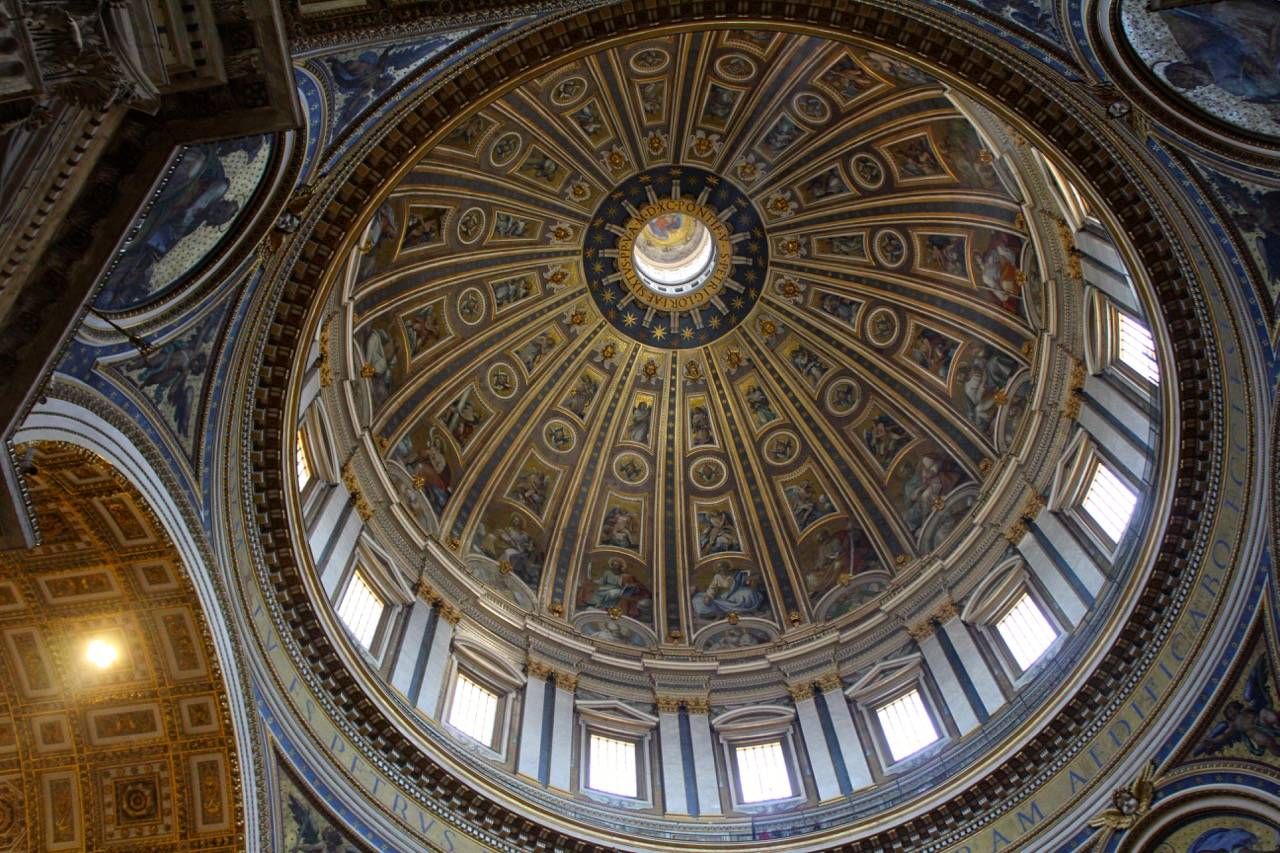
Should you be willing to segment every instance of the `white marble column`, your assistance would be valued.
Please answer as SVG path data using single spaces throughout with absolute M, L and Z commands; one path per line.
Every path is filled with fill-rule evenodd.
M 862 745 L 854 723 L 848 699 L 844 694 L 839 677 L 833 674 L 819 680 L 819 685 L 840 747 L 841 755 L 851 786 L 854 791 L 872 784 L 872 778 Z
M 1087 605 L 1053 559 L 1043 550 L 1035 536 L 1028 531 L 1014 544 L 1025 560 L 1028 568 L 1036 577 L 1049 596 L 1057 605 L 1071 626 L 1078 624 L 1087 611 Z
M 1150 422 L 1146 414 L 1115 389 L 1109 374 L 1087 376 L 1084 389 L 1092 400 L 1086 400 L 1081 408 L 1079 422 L 1099 447 L 1106 449 L 1125 471 L 1137 480 L 1142 477 L 1151 454 L 1149 446 Z M 1112 418 L 1104 416 L 1100 410 L 1105 410 Z
M 317 366 L 311 366 L 305 372 L 299 400 L 299 411 L 304 413 L 313 400 L 318 397 L 322 388 L 320 371 Z M 300 417 L 300 425 L 302 420 Z
M 324 493 L 319 499 L 321 506 L 307 525 L 308 542 L 314 554 L 318 556 L 328 542 L 338 524 L 345 507 L 350 503 L 350 495 L 345 486 L 339 483 L 322 485 Z
M 1034 523 L 1053 546 L 1090 594 L 1095 597 L 1105 582 L 1105 575 L 1090 554 L 1071 531 L 1062 522 L 1055 511 L 1046 509 L 1039 513 Z
M 417 701 L 412 691 L 415 672 L 427 651 L 424 647 L 424 638 L 432 618 L 432 604 L 416 598 L 408 607 L 404 627 L 391 669 L 391 684 L 412 702 Z
M 527 672 L 523 698 L 523 707 L 518 751 L 517 773 L 539 782 L 539 775 L 545 710 L 546 680 L 550 674 L 549 667 L 531 660 L 527 666 Z
M 690 730 L 692 751 L 698 795 L 699 815 L 717 815 L 721 813 L 721 802 L 717 771 L 715 761 L 715 747 L 711 733 L 709 715 L 709 702 L 702 700 L 694 702 L 686 702 L 687 716 Z
M 688 798 L 685 784 L 684 763 L 685 759 L 680 734 L 680 724 L 679 701 L 660 696 L 657 700 L 659 712 L 659 744 L 661 760 L 665 809 L 667 814 L 689 815 Z
M 789 690 L 796 708 L 814 782 L 819 799 L 823 801 L 838 797 L 842 794 L 824 731 L 816 707 L 811 684 L 791 685 Z
M 438 718 L 441 694 L 443 689 L 450 658 L 454 626 L 459 622 L 462 614 L 450 605 L 442 604 L 437 608 L 430 646 L 425 652 L 428 656 L 417 701 L 417 707 L 432 718 Z
M 974 641 L 967 626 L 959 617 L 956 616 L 943 622 L 939 629 L 945 633 L 962 665 L 975 694 L 988 716 L 1004 704 L 1005 699 L 993 672 Z
M 979 717 L 965 692 L 962 682 L 963 674 L 954 667 L 945 652 L 936 630 L 924 626 L 913 631 L 930 672 L 937 684 L 952 718 L 963 736 L 980 725 Z
M 549 785 L 566 792 L 571 790 L 572 748 L 574 740 L 574 697 L 576 690 L 577 676 L 569 673 L 555 672 L 555 679 L 553 729 L 551 747 Z
M 308 542 L 326 594 L 332 598 L 345 570 L 363 526 L 363 521 L 353 502 L 347 489 L 340 483 L 328 487 L 322 499 L 322 504 L 308 528 Z

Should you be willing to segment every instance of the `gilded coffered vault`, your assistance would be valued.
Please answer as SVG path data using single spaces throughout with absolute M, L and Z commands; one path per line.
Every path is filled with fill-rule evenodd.
M 0 849 L 500 850 L 505 851 L 1256 851 L 1280 849 L 1280 602 L 1275 577 L 1280 184 L 1275 15 L 1269 0 L 956 0 L 442 3 L 431 0 L 239 0 L 103 10 L 7 0 L 0 50 L 23 54 L 0 89 L 0 312 L 12 413 L 4 421 L 0 571 Z M 75 83 L 91 50 L 115 88 Z
M 38 443 L 20 448 L 27 465 L 25 480 L 43 532 L 42 546 L 28 553 L 0 555 L 0 629 L 4 642 L 0 729 L 0 847 L 7 850 L 145 849 L 150 850 L 237 850 L 245 844 L 238 759 L 232 748 L 227 693 L 200 605 L 180 559 L 143 498 L 100 458 L 69 445 Z M 102 667 L 85 658 L 95 642 L 115 651 L 118 658 Z

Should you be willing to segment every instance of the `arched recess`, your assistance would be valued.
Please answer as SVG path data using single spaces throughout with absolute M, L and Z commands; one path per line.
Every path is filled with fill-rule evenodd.
M 191 585 L 223 680 L 222 699 L 232 730 L 223 734 L 232 739 L 237 768 L 235 786 L 244 827 L 264 828 L 267 817 L 261 799 L 266 786 L 259 753 L 256 719 L 252 712 L 246 676 L 234 636 L 225 595 L 201 544 L 201 536 L 175 496 L 176 490 L 146 457 L 138 443 L 100 416 L 71 401 L 50 398 L 36 406 L 14 438 L 15 445 L 23 446 L 46 442 L 71 445 L 99 458 L 138 493 L 167 538 Z M 264 835 L 251 831 L 236 842 L 246 850 L 262 849 Z

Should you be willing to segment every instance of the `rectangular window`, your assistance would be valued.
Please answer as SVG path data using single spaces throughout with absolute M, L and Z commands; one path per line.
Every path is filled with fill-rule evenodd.
M 1118 312 L 1119 320 L 1119 339 L 1118 354 L 1120 361 L 1150 383 L 1155 384 L 1159 383 L 1159 368 L 1156 359 L 1153 338 L 1148 328 L 1131 316 L 1123 312 Z
M 1091 481 L 1082 503 L 1084 509 L 1112 543 L 1118 543 L 1126 528 L 1137 503 L 1137 496 L 1113 471 L 1103 464 L 1098 464 L 1095 468 Z
M 459 671 L 455 684 L 448 720 L 449 724 L 473 739 L 489 747 L 493 747 L 499 696 L 476 682 Z
M 938 740 L 937 731 L 918 690 L 913 690 L 876 709 L 876 714 L 894 762 L 901 760 Z
M 361 571 L 357 569 L 354 573 L 344 592 L 337 611 L 340 618 L 361 645 L 370 650 L 375 637 L 385 606 L 383 601 L 367 582 Z
M 1056 638 L 1057 634 L 1031 596 L 1024 591 L 1014 605 L 997 623 L 997 629 L 1019 667 L 1025 671 L 1040 658 Z
M 787 798 L 794 796 L 784 750 L 781 741 L 770 742 L 736 747 L 734 751 L 743 803 L 754 803 Z
M 303 433 L 300 429 L 296 436 L 296 457 L 295 461 L 298 486 L 300 490 L 306 487 L 313 476 L 306 449 Z
M 588 787 L 595 790 L 624 797 L 633 798 L 638 797 L 637 754 L 637 744 L 632 741 L 618 739 L 591 732 L 589 742 Z

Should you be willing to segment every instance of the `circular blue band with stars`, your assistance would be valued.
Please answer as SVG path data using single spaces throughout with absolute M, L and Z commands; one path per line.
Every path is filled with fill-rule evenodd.
M 601 201 L 584 236 L 583 267 L 587 285 L 598 308 L 615 329 L 637 342 L 663 349 L 688 349 L 714 342 L 740 324 L 752 311 L 764 286 L 768 264 L 768 239 L 759 213 L 748 197 L 732 182 L 703 168 L 688 166 L 658 166 L 628 178 Z M 732 260 L 725 286 L 716 298 L 696 309 L 671 312 L 654 308 L 633 297 L 620 272 L 616 258 L 605 254 L 616 248 L 621 233 L 634 221 L 633 212 L 656 199 L 671 198 L 678 183 L 680 198 L 697 200 L 715 212 L 731 233 Z

